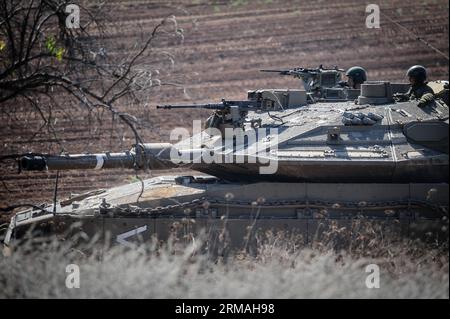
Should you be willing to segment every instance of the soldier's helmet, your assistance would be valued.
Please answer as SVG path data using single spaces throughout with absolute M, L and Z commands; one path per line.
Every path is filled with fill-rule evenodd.
M 355 84 L 360 84 L 364 83 L 367 79 L 367 73 L 365 69 L 361 67 L 357 66 L 353 66 L 346 71 L 345 75 L 351 78 Z
M 426 68 L 420 65 L 414 65 L 408 69 L 407 74 L 406 72 L 407 77 L 409 77 L 413 78 L 417 81 L 422 83 L 426 81 L 427 75 Z

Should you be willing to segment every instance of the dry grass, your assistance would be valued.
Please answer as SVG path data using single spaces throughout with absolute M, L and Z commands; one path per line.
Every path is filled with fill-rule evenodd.
M 364 223 L 357 233 L 337 227 L 331 223 L 319 240 L 306 247 L 289 234 L 267 232 L 258 239 L 256 252 L 252 254 L 242 251 L 231 253 L 227 256 L 214 257 L 202 252 L 206 245 L 183 245 L 176 238 L 164 244 L 155 241 L 133 250 L 116 247 L 106 249 L 92 243 L 83 246 L 83 251 L 92 251 L 89 255 L 72 248 L 69 243 L 52 242 L 38 245 L 27 243 L 17 248 L 10 257 L 0 257 L 0 298 L 310 298 L 449 298 L 448 239 L 442 243 L 406 239 L 383 231 L 370 223 Z M 373 263 L 379 265 L 381 272 L 380 289 L 368 289 L 365 285 L 367 274 L 364 267 Z M 80 289 L 69 289 L 65 287 L 66 265 L 76 263 L 80 268 Z

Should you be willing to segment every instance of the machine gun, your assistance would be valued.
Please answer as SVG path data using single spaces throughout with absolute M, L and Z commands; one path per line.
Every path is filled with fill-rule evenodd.
M 271 72 L 278 73 L 281 75 L 286 75 L 293 76 L 302 80 L 304 87 L 307 92 L 311 94 L 315 97 L 323 97 L 324 93 L 327 88 L 332 88 L 338 86 L 341 79 L 341 75 L 344 71 L 343 69 L 339 69 L 336 65 L 334 68 L 325 68 L 321 65 L 317 68 L 304 68 L 300 67 L 291 69 L 279 70 L 259 70 L 262 72 Z
M 249 111 L 254 111 L 261 108 L 261 101 L 256 99 L 252 100 L 228 100 L 222 99 L 222 103 L 202 104 L 169 105 L 157 105 L 156 109 L 183 109 L 187 108 L 216 110 L 206 121 L 205 128 L 217 128 L 222 131 L 225 127 L 242 128 L 246 122 L 251 122 L 253 127 L 255 121 L 247 121 L 246 117 Z
M 297 107 L 307 104 L 307 99 L 306 92 L 301 90 L 281 89 L 260 89 L 256 90 L 251 90 L 247 92 L 247 100 L 230 100 L 222 99 L 221 103 L 205 104 L 166 105 L 158 105 L 156 109 L 182 109 L 186 108 L 203 109 L 210 109 L 216 111 L 206 121 L 206 128 L 217 128 L 222 131 L 225 127 L 243 128 L 245 123 L 250 123 L 252 127 L 260 126 L 261 120 L 257 118 L 249 120 L 246 119 L 249 111 L 262 112 L 278 111 L 293 107 Z
M 260 106 L 259 101 L 253 100 L 228 100 L 222 99 L 221 103 L 203 104 L 197 104 L 175 105 L 157 105 L 156 109 L 175 109 L 192 108 L 205 109 L 220 110 L 224 111 L 225 110 L 229 110 L 233 107 L 238 108 L 242 111 L 254 110 Z

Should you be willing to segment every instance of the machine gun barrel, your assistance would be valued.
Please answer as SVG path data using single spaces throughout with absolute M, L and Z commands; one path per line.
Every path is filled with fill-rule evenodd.
M 191 108 L 206 109 L 210 109 L 219 110 L 224 109 L 227 107 L 223 104 L 221 103 L 219 104 L 190 104 L 184 105 L 157 105 L 156 109 L 178 109 Z
M 221 103 L 205 104 L 198 104 L 176 105 L 157 105 L 156 109 L 174 109 L 195 108 L 204 109 L 221 110 L 225 110 L 233 106 L 238 107 L 242 109 L 250 109 L 258 106 L 258 102 L 250 100 L 227 100 L 223 99 Z
M 307 75 L 307 74 L 311 75 L 320 73 L 324 71 L 330 71 L 345 72 L 345 70 L 341 69 L 340 69 L 336 66 L 332 68 L 325 68 L 321 65 L 317 68 L 308 68 L 298 67 L 291 69 L 278 70 L 276 69 L 264 69 L 259 71 L 262 72 L 267 72 L 278 73 L 281 75 L 298 75 L 296 76 L 303 75 Z
M 297 77 L 302 78 L 309 78 L 309 77 L 317 75 L 320 71 L 317 69 L 297 68 L 293 68 L 295 69 L 281 70 L 259 70 L 262 72 L 268 72 L 277 73 L 280 75 L 285 75 Z
M 280 70 L 266 69 L 262 69 L 264 70 L 260 70 L 260 72 L 264 72 L 279 73 L 281 75 L 290 75 L 292 70 Z

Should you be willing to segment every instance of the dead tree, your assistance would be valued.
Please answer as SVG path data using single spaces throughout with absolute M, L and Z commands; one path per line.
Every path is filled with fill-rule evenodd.
M 114 25 L 108 21 L 105 8 L 101 4 L 97 4 L 63 0 L 1 0 L 0 5 L 0 111 L 8 104 L 27 105 L 42 118 L 43 126 L 50 125 L 47 114 L 53 110 L 44 110 L 39 102 L 43 97 L 51 102 L 52 108 L 58 108 L 64 111 L 64 106 L 54 96 L 61 96 L 90 110 L 104 109 L 113 114 L 127 124 L 133 132 L 137 142 L 141 142 L 135 127 L 136 119 L 132 116 L 121 112 L 115 107 L 117 103 L 125 98 L 139 99 L 137 95 L 163 83 L 148 66 L 143 67 L 140 63 L 152 53 L 152 45 L 162 37 L 171 38 L 183 36 L 173 16 L 162 19 L 144 39 L 128 50 L 131 54 L 123 55 L 109 55 L 111 44 L 106 41 L 108 29 Z M 79 9 L 79 26 L 77 20 L 76 9 Z

